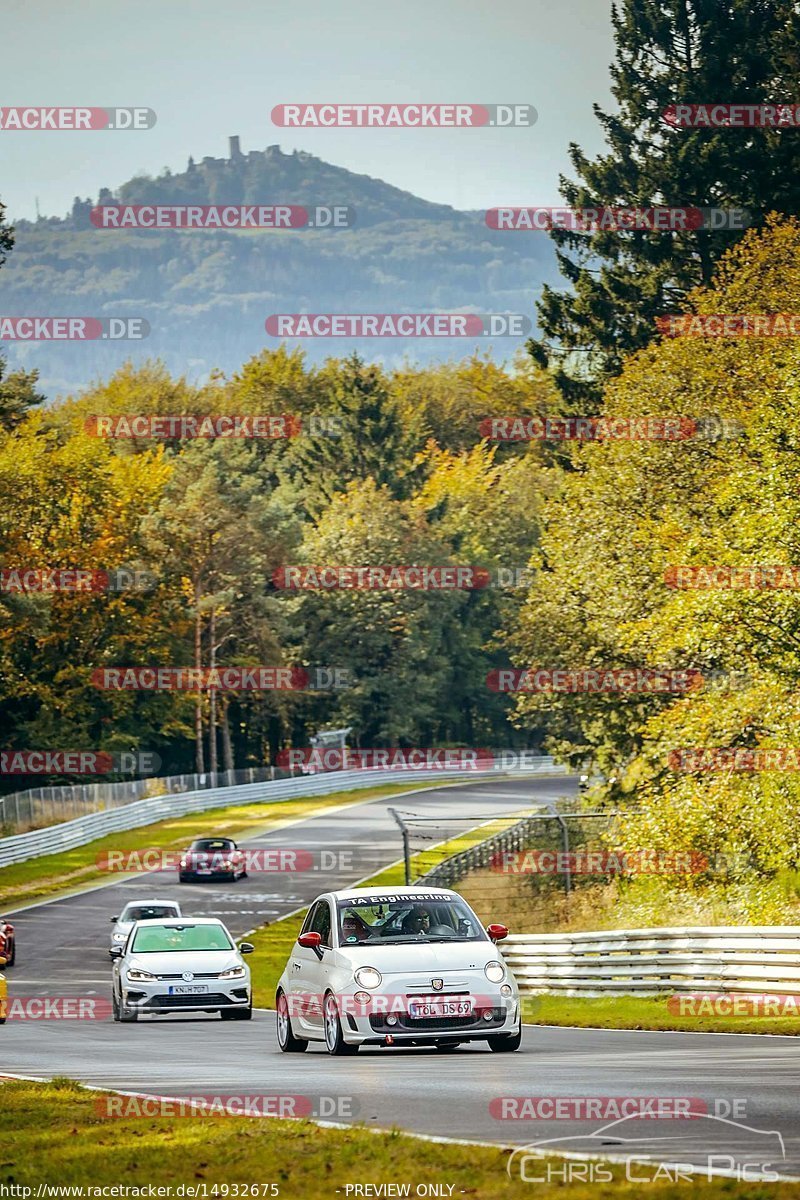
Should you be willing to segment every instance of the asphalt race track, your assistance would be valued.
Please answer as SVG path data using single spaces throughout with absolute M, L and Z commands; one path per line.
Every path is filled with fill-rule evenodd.
M 784 1037 L 589 1030 L 530 1026 L 518 1054 L 492 1054 L 482 1042 L 443 1055 L 431 1048 L 365 1048 L 352 1058 L 333 1059 L 314 1046 L 304 1055 L 284 1056 L 278 1051 L 273 1013 L 258 1010 L 250 1024 L 224 1023 L 209 1015 L 143 1020 L 134 1025 L 116 1025 L 110 1020 L 10 1020 L 0 1031 L 0 1072 L 36 1076 L 68 1075 L 93 1085 L 168 1096 L 283 1095 L 283 1112 L 345 1122 L 354 1120 L 375 1127 L 398 1127 L 425 1134 L 590 1155 L 652 1159 L 636 1178 L 654 1177 L 657 1162 L 693 1165 L 723 1173 L 753 1179 L 760 1170 L 800 1179 L 800 1040 Z M 155 873 L 22 909 L 12 917 L 18 933 L 18 966 L 8 972 L 10 996 L 109 996 L 108 918 L 135 897 L 178 897 L 189 915 L 219 915 L 237 936 L 306 904 L 319 892 L 363 877 L 399 858 L 400 834 L 385 809 L 391 805 L 446 817 L 448 811 L 481 818 L 575 791 L 574 779 L 542 777 L 458 785 L 409 797 L 369 801 L 287 826 L 247 842 L 248 847 L 352 849 L 349 868 L 337 874 L 306 872 L 255 874 L 235 884 L 178 884 L 175 871 Z M 688 1098 L 694 1119 L 629 1119 L 617 1124 L 580 1112 L 563 1119 L 501 1119 L 503 1097 L 632 1097 Z M 526 1169 L 530 1178 L 539 1168 L 529 1160 Z

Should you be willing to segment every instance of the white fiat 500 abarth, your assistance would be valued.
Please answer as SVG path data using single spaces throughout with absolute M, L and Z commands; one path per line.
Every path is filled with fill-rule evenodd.
M 323 1041 L 331 1055 L 354 1053 L 362 1045 L 434 1044 L 439 1050 L 451 1050 L 463 1042 L 482 1039 L 496 1052 L 517 1050 L 521 1040 L 521 1018 L 518 987 L 494 944 L 509 934 L 505 925 L 493 924 L 485 929 L 463 898 L 453 891 L 415 887 L 359 888 L 323 894 L 313 903 L 278 984 L 276 995 L 278 1042 L 284 1052 L 304 1051 L 310 1041 Z

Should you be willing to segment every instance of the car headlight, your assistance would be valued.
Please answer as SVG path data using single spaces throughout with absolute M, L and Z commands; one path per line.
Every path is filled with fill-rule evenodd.
M 223 869 L 229 870 L 233 868 L 233 864 L 231 860 L 224 860 L 222 864 Z
M 246 975 L 245 969 L 243 965 L 238 965 L 224 971 L 219 974 L 219 979 L 227 979 L 240 978 Z
M 179 864 L 181 868 L 186 868 L 188 865 L 188 861 L 186 857 L 180 859 L 180 864 Z
M 367 988 L 376 988 L 382 983 L 382 975 L 376 968 L 369 966 L 358 968 L 354 974 L 355 981 L 359 986 Z
M 123 942 L 127 939 L 127 934 L 122 932 L 115 932 L 112 936 L 112 940 L 116 942 Z
M 147 982 L 156 981 L 156 976 L 150 972 L 135 968 L 129 968 L 127 972 L 127 977 L 129 981 Z
M 500 983 L 505 977 L 505 968 L 503 964 L 495 959 L 486 964 L 484 969 L 487 977 L 492 983 Z

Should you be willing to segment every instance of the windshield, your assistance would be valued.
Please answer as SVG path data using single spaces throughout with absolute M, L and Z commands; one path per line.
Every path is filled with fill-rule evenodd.
M 217 839 L 206 838 L 204 839 L 197 839 L 191 844 L 190 849 L 194 851 L 209 852 L 223 852 L 235 849 L 235 843 L 228 839 L 217 838 Z
M 146 926 L 140 927 L 135 931 L 131 950 L 136 953 L 193 952 L 206 951 L 231 950 L 233 945 L 224 928 L 220 925 L 202 925 L 182 924 L 178 925 Z
M 134 905 L 125 908 L 120 918 L 121 922 L 132 922 L 155 919 L 172 918 L 180 915 L 177 905 Z
M 338 903 L 340 945 L 368 944 L 395 944 L 411 942 L 476 941 L 487 939 L 473 912 L 461 898 L 420 893 L 419 897 L 390 895 L 345 898 Z

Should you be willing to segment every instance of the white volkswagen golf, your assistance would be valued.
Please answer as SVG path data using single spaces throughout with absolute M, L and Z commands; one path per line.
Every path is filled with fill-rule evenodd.
M 114 1021 L 135 1022 L 141 1014 L 162 1015 L 180 1012 L 219 1012 L 223 1019 L 249 1020 L 252 1015 L 251 973 L 241 957 L 255 949 L 250 943 L 242 942 L 238 948 L 223 923 L 215 918 L 181 917 L 173 919 L 138 921 L 133 925 L 124 947 L 113 947 L 110 952 L 113 962 L 112 1002 Z
M 276 995 L 278 1041 L 282 1052 L 304 1051 L 310 1041 L 323 1041 L 331 1055 L 355 1053 L 361 1045 L 432 1044 L 444 1052 L 468 1040 L 486 1040 L 493 1051 L 515 1051 L 521 1042 L 521 1017 L 517 984 L 494 944 L 509 934 L 505 925 L 483 926 L 461 896 L 448 890 L 401 887 L 393 889 L 354 889 L 323 894 L 312 905 L 280 979 Z

